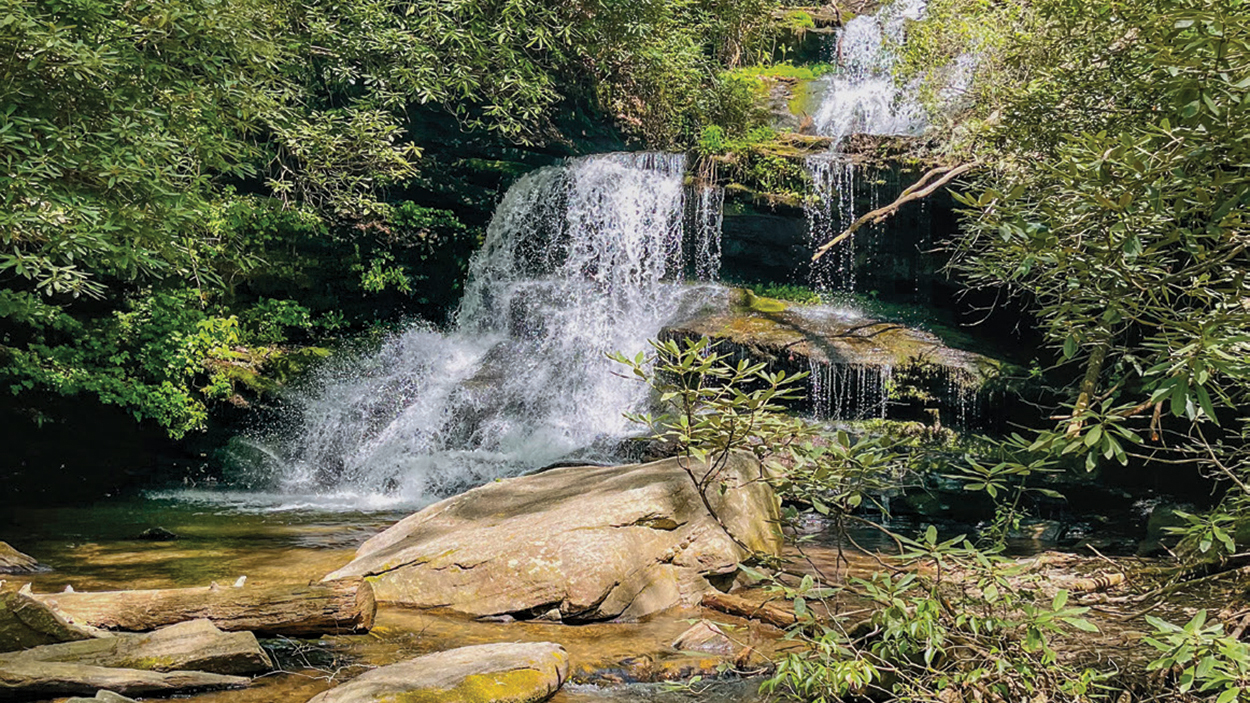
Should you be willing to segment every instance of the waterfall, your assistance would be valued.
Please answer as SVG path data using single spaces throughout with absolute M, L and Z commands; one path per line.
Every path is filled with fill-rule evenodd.
M 721 240 L 723 220 L 724 188 L 709 184 L 699 184 L 694 186 L 693 205 L 693 235 L 690 271 L 698 281 L 714 281 L 719 279 L 721 264 Z
M 816 134 L 834 138 L 829 153 L 807 158 L 806 168 L 813 185 L 813 198 L 805 206 L 810 241 L 814 249 L 836 236 L 856 218 L 855 198 L 856 166 L 842 150 L 844 139 L 853 134 L 884 135 L 919 135 L 927 125 L 925 112 L 918 100 L 914 86 L 898 86 L 892 72 L 896 62 L 895 49 L 904 42 L 906 22 L 920 20 L 924 15 L 927 0 L 896 0 L 879 9 L 875 14 L 857 16 L 838 31 L 827 48 L 827 59 L 839 68 L 820 83 L 823 97 L 813 121 Z M 853 235 L 812 266 L 810 285 L 819 290 L 855 292 L 855 239 Z
M 482 245 L 471 261 L 465 294 L 450 332 L 417 326 L 387 341 L 377 353 L 328 369 L 313 389 L 293 398 L 302 421 L 279 441 L 285 459 L 277 473 L 278 501 L 324 507 L 423 503 L 499 477 L 514 475 L 561 460 L 609 458 L 621 438 L 636 430 L 621 415 L 646 400 L 646 388 L 634 379 L 619 377 L 605 353 L 643 351 L 667 321 L 704 295 L 698 286 L 680 286 L 683 271 L 691 264 L 701 277 L 715 278 L 719 267 L 719 200 L 699 191 L 693 246 L 682 242 L 686 207 L 683 154 L 603 154 L 537 170 L 516 181 L 499 204 Z
M 894 50 L 904 42 L 906 22 L 923 19 L 927 0 L 896 0 L 883 6 L 874 14 L 857 16 L 838 31 L 829 47 L 827 60 L 839 68 L 824 81 L 823 98 L 812 123 L 818 135 L 833 137 L 837 144 L 851 134 L 895 135 L 913 135 L 921 133 L 926 126 L 926 115 L 916 96 L 914 86 L 899 86 L 892 73 L 897 59 Z

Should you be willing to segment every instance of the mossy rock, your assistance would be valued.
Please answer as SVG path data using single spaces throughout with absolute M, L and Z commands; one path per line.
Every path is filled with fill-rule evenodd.
M 537 703 L 553 696 L 568 678 L 569 656 L 559 644 L 541 643 L 502 643 L 464 647 L 428 655 L 373 670 L 313 698 L 309 703 Z

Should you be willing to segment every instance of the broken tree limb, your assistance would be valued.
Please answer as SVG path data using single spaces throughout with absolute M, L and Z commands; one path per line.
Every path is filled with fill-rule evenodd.
M 313 637 L 328 634 L 367 633 L 373 626 L 376 604 L 372 587 L 361 579 L 345 579 L 306 586 L 246 586 L 234 588 L 211 587 L 105 592 L 72 592 L 53 594 L 32 594 L 33 598 L 52 607 L 74 622 L 110 630 L 141 632 L 189 620 L 206 619 L 224 631 L 248 631 L 267 636 Z
M 703 607 L 748 619 L 758 620 L 782 629 L 786 629 L 796 623 L 797 619 L 794 613 L 768 603 L 757 603 L 741 597 L 717 592 L 709 592 L 703 596 L 701 603 Z
M 908 202 L 925 198 L 960 175 L 975 167 L 978 163 L 970 162 L 952 167 L 942 167 L 931 170 L 922 176 L 920 180 L 907 189 L 892 203 L 872 211 L 857 219 L 841 233 L 820 247 L 812 256 L 812 261 L 817 261 L 832 248 L 852 235 L 866 223 L 878 224 L 894 214 L 900 207 Z

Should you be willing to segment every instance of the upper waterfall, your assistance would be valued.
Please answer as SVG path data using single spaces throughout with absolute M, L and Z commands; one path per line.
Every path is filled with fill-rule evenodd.
M 895 51 L 904 42 L 907 22 L 923 19 L 927 0 L 896 0 L 883 6 L 874 14 L 857 16 L 839 30 L 829 48 L 828 60 L 839 68 L 824 81 L 823 98 L 812 122 L 817 134 L 833 137 L 837 143 L 851 134 L 908 135 L 921 133 L 927 124 L 925 112 L 910 86 L 898 86 L 893 71 L 897 59 Z
M 472 259 L 464 298 L 448 333 L 419 325 L 389 340 L 375 354 L 327 368 L 313 390 L 295 396 L 301 422 L 276 443 L 276 502 L 296 505 L 301 500 L 319 507 L 422 503 L 502 476 L 515 475 L 574 455 L 585 460 L 608 452 L 633 429 L 621 415 L 646 399 L 645 386 L 614 374 L 607 352 L 638 353 L 687 302 L 698 298 L 698 287 L 680 286 L 685 269 L 715 277 L 720 232 L 709 232 L 705 204 L 695 204 L 692 242 L 682 242 L 687 211 L 684 155 L 644 153 L 590 156 L 535 171 L 516 181 L 498 206 L 481 247 Z

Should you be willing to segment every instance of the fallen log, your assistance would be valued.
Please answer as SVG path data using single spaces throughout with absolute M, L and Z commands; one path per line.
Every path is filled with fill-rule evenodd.
M 350 579 L 297 587 L 283 586 L 211 587 L 103 592 L 70 592 L 54 594 L 30 594 L 34 599 L 53 608 L 75 623 L 116 631 L 142 632 L 190 620 L 207 619 L 223 631 L 249 631 L 264 636 L 314 637 L 326 634 L 352 634 L 368 632 L 373 627 L 376 605 L 372 587 L 364 580 Z
M 703 596 L 701 603 L 703 607 L 748 619 L 758 620 L 782 629 L 786 629 L 796 623 L 797 619 L 794 613 L 768 603 L 757 603 L 741 597 L 717 592 L 709 592 Z
M 162 628 L 150 633 L 137 634 L 121 633 L 102 638 L 42 646 L 1 656 L 0 662 L 31 661 L 54 663 L 69 663 L 112 668 L 137 669 L 165 672 L 183 670 L 201 671 L 219 674 L 241 675 L 265 672 L 273 668 L 272 662 L 251 632 L 224 632 L 206 620 L 196 620 Z
M 130 696 L 167 695 L 221 689 L 246 687 L 250 682 L 249 678 L 193 671 L 176 671 L 165 673 L 133 669 L 108 668 L 84 664 L 39 661 L 31 659 L 12 658 L 0 660 L 0 701 L 37 700 L 66 696 L 90 696 L 103 689 Z

